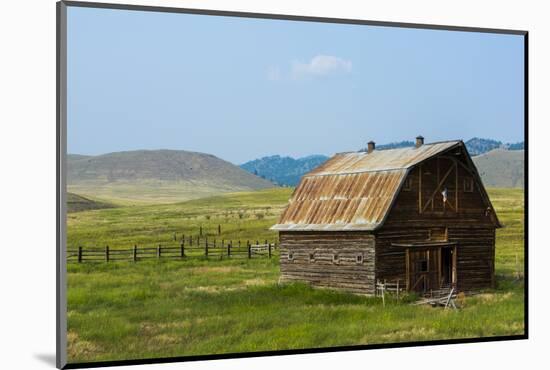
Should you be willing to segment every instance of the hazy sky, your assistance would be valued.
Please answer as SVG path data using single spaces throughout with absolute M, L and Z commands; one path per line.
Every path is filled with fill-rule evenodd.
M 266 155 L 279 154 L 297 157 L 313 154 L 329 154 L 363 148 L 370 139 L 382 143 L 412 139 L 420 133 L 429 141 L 483 137 L 509 142 L 523 141 L 523 36 L 270 20 L 68 7 L 68 153 L 94 154 L 137 149 L 182 149 L 210 153 L 237 164 Z

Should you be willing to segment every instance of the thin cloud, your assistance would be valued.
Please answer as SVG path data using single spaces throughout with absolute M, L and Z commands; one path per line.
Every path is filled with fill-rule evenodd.
M 325 55 L 317 55 L 308 62 L 306 63 L 297 61 L 292 64 L 292 69 L 291 73 L 293 78 L 301 78 L 311 76 L 322 76 L 334 73 L 349 73 L 352 69 L 352 62 L 335 56 Z

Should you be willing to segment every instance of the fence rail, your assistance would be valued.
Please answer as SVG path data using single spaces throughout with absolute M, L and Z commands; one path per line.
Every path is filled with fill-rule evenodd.
M 191 244 L 187 246 L 184 239 L 179 245 L 164 245 L 160 244 L 155 247 L 142 246 L 134 245 L 133 248 L 119 248 L 113 249 L 108 246 L 102 247 L 87 247 L 79 246 L 76 248 L 68 248 L 66 256 L 68 262 L 81 263 L 85 262 L 138 261 L 146 259 L 184 259 L 192 257 L 215 258 L 271 258 L 278 247 L 276 243 L 266 241 L 262 245 L 258 241 L 254 244 L 247 240 L 246 243 L 238 241 L 234 244 L 232 240 L 226 241 L 222 239 L 219 243 L 215 240 L 211 241 L 205 240 L 201 243 L 199 238 L 195 244 L 194 239 L 190 238 Z

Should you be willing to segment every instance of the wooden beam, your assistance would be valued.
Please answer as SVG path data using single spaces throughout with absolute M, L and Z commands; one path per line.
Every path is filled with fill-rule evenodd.
M 410 285 L 410 253 L 409 248 L 406 248 L 406 256 L 405 260 L 406 266 L 406 291 L 409 291 Z
M 441 186 L 445 181 L 452 171 L 454 166 L 451 166 L 447 172 L 445 174 L 438 184 L 435 190 L 432 194 L 430 198 L 432 200 L 440 189 Z M 422 209 L 421 213 L 426 209 L 429 204 L 429 202 L 427 202 L 425 206 Z
M 419 200 L 419 211 L 420 215 L 423 211 L 422 206 L 422 164 L 420 164 L 419 167 L 419 194 L 418 192 Z
M 459 161 L 455 161 L 455 212 L 458 213 L 458 164 L 457 162 Z

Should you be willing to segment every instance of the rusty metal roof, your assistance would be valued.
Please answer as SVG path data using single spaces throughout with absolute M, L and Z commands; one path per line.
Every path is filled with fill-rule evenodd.
M 306 176 L 319 175 L 330 175 L 348 173 L 357 173 L 371 171 L 379 171 L 403 169 L 409 168 L 435 155 L 452 148 L 461 144 L 461 141 L 447 141 L 437 143 L 425 144 L 417 148 L 413 147 L 385 150 L 375 150 L 371 153 L 363 152 L 354 152 L 337 154 L 323 164 L 306 175 Z
M 371 153 L 355 152 L 337 154 L 322 165 L 305 175 L 295 190 L 289 204 L 281 216 L 279 223 L 273 226 L 272 230 L 373 230 L 382 225 L 402 184 L 410 168 L 433 156 L 463 144 L 460 140 L 422 145 L 418 148 L 407 148 L 375 151 Z

